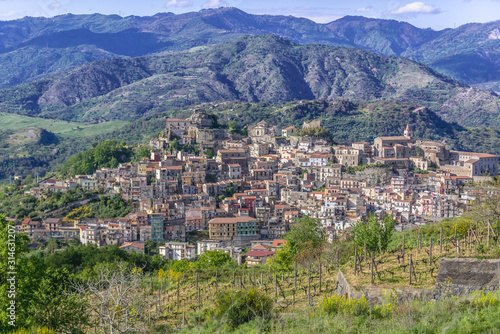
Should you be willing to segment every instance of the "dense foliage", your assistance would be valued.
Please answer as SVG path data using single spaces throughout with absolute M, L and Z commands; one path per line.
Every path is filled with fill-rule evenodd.
M 69 190 L 65 193 L 59 192 L 50 192 L 44 193 L 45 197 L 37 198 L 33 196 L 24 194 L 25 191 L 29 190 L 31 186 L 36 185 L 32 182 L 23 188 L 18 180 L 10 186 L 4 186 L 0 188 L 0 213 L 6 214 L 8 217 L 20 219 L 27 218 L 34 218 L 58 209 L 64 208 L 69 204 L 73 202 L 88 199 L 96 195 L 95 193 L 83 190 L 83 188 L 78 187 L 73 190 Z
M 121 163 L 130 161 L 133 153 L 131 149 L 125 146 L 123 142 L 119 143 L 115 140 L 107 140 L 102 142 L 93 144 L 91 149 L 77 153 L 66 161 L 61 170 L 61 174 L 72 177 L 76 175 L 90 175 L 95 171 L 104 167 L 116 168 Z
M 382 252 L 386 251 L 391 241 L 396 223 L 392 216 L 387 216 L 380 220 L 374 215 L 370 215 L 366 221 L 361 221 L 355 224 L 352 231 L 354 241 L 358 247 L 363 248 L 366 244 L 366 249 L 371 253 L 377 252 Z
M 195 268 L 200 269 L 206 269 L 204 268 L 212 269 L 226 267 L 236 267 L 237 265 L 236 261 L 231 258 L 230 254 L 224 251 L 220 250 L 215 250 L 211 251 L 206 251 L 198 257 L 198 259 L 195 264 Z
M 92 213 L 91 217 L 104 218 L 106 219 L 123 217 L 130 213 L 133 210 L 132 203 L 124 201 L 120 194 L 115 194 L 110 196 L 101 196 L 99 201 L 90 203 L 89 207 Z
M 271 298 L 254 288 L 251 288 L 239 291 L 223 291 L 218 294 L 214 301 L 214 305 L 215 315 L 219 321 L 226 324 L 230 327 L 235 328 L 242 324 L 250 321 L 255 318 L 258 318 L 264 322 L 269 321 L 272 315 L 273 303 Z

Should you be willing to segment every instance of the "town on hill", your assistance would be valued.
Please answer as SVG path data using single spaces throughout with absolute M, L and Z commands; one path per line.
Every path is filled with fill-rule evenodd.
M 26 233 L 33 240 L 67 239 L 78 238 L 82 244 L 117 245 L 128 251 L 145 252 L 144 244 L 150 240 L 160 245 L 160 255 L 174 260 L 193 259 L 207 250 L 221 249 L 228 252 L 241 264 L 265 263 L 272 256 L 296 218 L 306 215 L 320 220 L 329 240 L 335 240 L 341 231 L 350 229 L 356 222 L 365 220 L 372 214 L 382 218 L 390 215 L 397 221 L 396 230 L 402 231 L 447 218 L 458 217 L 468 209 L 478 190 L 474 184 L 490 180 L 498 174 L 498 156 L 481 153 L 452 151 L 445 143 L 424 141 L 415 138 L 408 124 L 400 136 L 376 137 L 373 143 L 356 142 L 349 146 L 332 146 L 329 132 L 317 121 L 304 122 L 301 128 L 290 126 L 281 128 L 264 121 L 241 129 L 234 121 L 224 128 L 219 125 L 215 116 L 197 109 L 188 119 L 166 118 L 164 131 L 147 143 L 150 156 L 134 163 L 124 163 L 115 168 L 102 168 L 89 175 L 79 175 L 66 179 L 49 179 L 26 192 L 38 199 L 56 192 L 64 193 L 79 188 L 91 192 L 119 196 L 126 202 L 133 203 L 131 212 L 122 217 L 111 219 L 86 218 L 84 214 L 72 213 L 66 216 L 47 216 L 41 220 L 27 218 L 16 222 L 16 231 Z M 243 252 L 247 247 L 265 244 L 264 249 L 252 250 L 251 254 Z

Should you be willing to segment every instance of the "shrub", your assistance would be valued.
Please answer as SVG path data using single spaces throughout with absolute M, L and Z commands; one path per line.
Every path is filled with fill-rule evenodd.
M 367 301 L 364 296 L 359 299 L 348 298 L 344 296 L 337 295 L 333 295 L 329 297 L 324 297 L 320 302 L 318 307 L 320 311 L 329 315 L 333 315 L 339 313 L 349 314 L 354 316 L 367 315 L 371 312 L 370 311 Z
M 273 305 L 273 302 L 271 298 L 254 288 L 250 288 L 243 291 L 234 291 L 220 292 L 216 297 L 214 302 L 215 306 L 215 316 L 219 321 L 226 322 L 230 327 L 234 328 L 255 318 L 259 317 L 266 321 L 271 317 Z

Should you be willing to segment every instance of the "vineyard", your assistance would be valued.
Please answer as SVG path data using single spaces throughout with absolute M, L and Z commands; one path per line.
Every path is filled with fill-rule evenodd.
M 497 228 L 490 223 L 483 226 L 466 219 L 455 219 L 443 222 L 437 224 L 409 230 L 403 233 L 397 234 L 386 252 L 373 258 L 363 249 L 355 249 L 355 255 L 350 262 L 341 268 L 351 283 L 356 286 L 384 286 L 390 288 L 409 286 L 413 287 L 430 289 L 434 288 L 440 259 L 444 257 L 449 258 L 459 257 L 490 258 L 496 258 L 500 255 L 498 247 L 499 243 Z
M 274 308 L 278 314 L 293 314 L 305 309 L 315 309 L 324 297 L 333 295 L 337 290 L 337 275 L 340 268 L 352 286 L 377 286 L 390 288 L 407 287 L 433 289 L 435 285 L 439 260 L 444 257 L 471 257 L 488 258 L 498 256 L 498 237 L 492 225 L 487 229 L 459 220 L 454 220 L 411 230 L 396 234 L 388 250 L 380 255 L 371 257 L 363 248 L 358 249 L 352 242 L 343 240 L 323 249 L 320 256 L 302 261 L 295 261 L 292 271 L 272 270 L 272 266 L 267 265 L 252 267 L 206 269 L 196 270 L 192 268 L 181 272 L 159 270 L 153 274 L 141 275 L 139 294 L 138 298 L 142 299 L 145 322 L 177 329 L 195 325 L 199 318 L 195 315 L 212 308 L 219 293 L 241 291 L 255 289 L 272 298 Z
M 166 325 L 170 328 L 177 328 L 193 324 L 191 315 L 206 308 L 210 308 L 218 293 L 232 291 L 238 291 L 253 288 L 273 298 L 274 308 L 281 312 L 292 312 L 307 306 L 316 306 L 322 296 L 332 294 L 336 288 L 337 278 L 337 268 L 333 264 L 328 264 L 326 260 L 316 262 L 314 266 L 309 266 L 306 270 L 296 263 L 296 270 L 289 272 L 273 272 L 265 266 L 261 266 L 250 268 L 224 269 L 225 268 L 187 271 L 182 273 L 160 271 L 154 274 L 141 276 L 140 284 L 133 299 L 140 298 L 147 323 L 152 323 Z M 95 327 L 99 326 L 96 322 Z

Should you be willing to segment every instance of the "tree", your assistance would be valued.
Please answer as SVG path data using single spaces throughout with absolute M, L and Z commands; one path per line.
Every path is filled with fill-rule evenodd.
M 207 158 L 208 159 L 212 159 L 214 156 L 214 150 L 213 148 L 209 148 L 204 152 Z
M 300 218 L 296 218 L 295 223 L 285 237 L 288 241 L 297 246 L 299 252 L 308 242 L 313 248 L 317 249 L 321 248 L 325 242 L 325 232 L 323 228 L 319 219 L 315 219 L 305 215 Z
M 361 221 L 354 225 L 352 232 L 355 244 L 362 248 L 366 244 L 368 252 L 382 252 L 386 251 L 394 232 L 394 228 L 396 223 L 392 216 L 385 216 L 380 223 L 375 215 L 370 214 L 370 215 L 367 221 Z
M 32 286 L 26 284 L 30 274 L 35 278 L 38 274 L 26 272 L 31 269 L 26 263 L 24 255 L 28 251 L 26 247 L 30 239 L 24 234 L 15 234 L 14 224 L 7 222 L 4 215 L 0 214 L 0 332 L 13 329 L 7 324 L 14 319 L 17 326 L 22 326 L 28 323 L 28 315 L 26 311 L 26 307 Z M 9 309 L 14 304 L 15 312 L 15 318 L 13 319 Z
M 227 266 L 231 264 L 236 264 L 236 262 L 231 258 L 229 254 L 221 250 L 215 250 L 211 251 L 206 251 L 201 255 L 199 256 L 198 260 L 195 264 L 195 268 L 200 269 L 206 268 L 210 269 L 221 268 Z
M 296 224 L 285 236 L 293 251 L 289 256 L 293 255 L 293 259 L 295 260 L 306 269 L 312 273 L 314 270 L 316 260 L 320 257 L 326 241 L 325 236 L 325 232 L 319 219 L 315 219 L 308 216 L 304 216 L 295 220 Z
M 103 264 L 96 266 L 94 275 L 81 282 L 75 282 L 73 286 L 80 294 L 83 298 L 88 298 L 91 316 L 100 327 L 101 331 L 105 334 L 145 331 L 147 329 L 148 315 L 152 306 L 145 289 L 142 286 L 143 271 L 139 268 L 131 268 L 127 265 L 123 263 L 113 263 L 111 264 Z
M 158 244 L 155 242 L 151 240 L 146 240 L 144 245 L 145 249 L 145 253 L 149 255 L 157 254 L 158 252 Z
M 177 138 L 175 138 L 170 145 L 171 145 L 172 150 L 178 151 L 180 147 L 180 146 L 179 142 Z
M 177 260 L 179 261 L 174 261 L 174 262 L 170 269 L 174 272 L 177 273 L 182 273 L 190 269 L 190 262 L 186 260 Z
M 423 149 L 420 147 L 416 147 L 415 152 L 416 156 L 421 157 L 423 157 L 424 153 Z
M 23 183 L 27 185 L 29 185 L 33 183 L 34 179 L 35 178 L 31 175 L 27 175 L 24 180 Z
M 231 121 L 227 124 L 228 126 L 228 127 L 231 131 L 231 133 L 238 133 L 238 127 L 236 122 L 235 121 Z
M 53 238 L 49 240 L 49 241 L 46 245 L 45 249 L 48 254 L 54 253 L 60 246 L 59 241 L 56 239 Z
M 57 332 L 70 333 L 84 332 L 84 328 L 89 322 L 89 317 L 87 313 L 87 300 L 72 292 L 68 270 L 64 268 L 48 268 L 32 292 L 29 307 L 29 312 L 33 321 L 37 324 L 37 326 L 50 328 Z
M 143 159 L 144 158 L 148 158 L 151 156 L 151 152 L 150 148 L 146 145 L 142 145 L 138 148 L 136 149 L 135 154 L 135 161 L 139 161 Z
M 293 270 L 294 266 L 295 255 L 297 254 L 297 250 L 295 244 L 291 242 L 288 242 L 276 252 L 276 256 L 270 259 L 270 263 L 271 267 L 274 271 L 279 271 L 281 270 L 289 272 Z
M 240 132 L 241 135 L 244 136 L 248 136 L 248 126 L 247 128 L 246 124 Z

